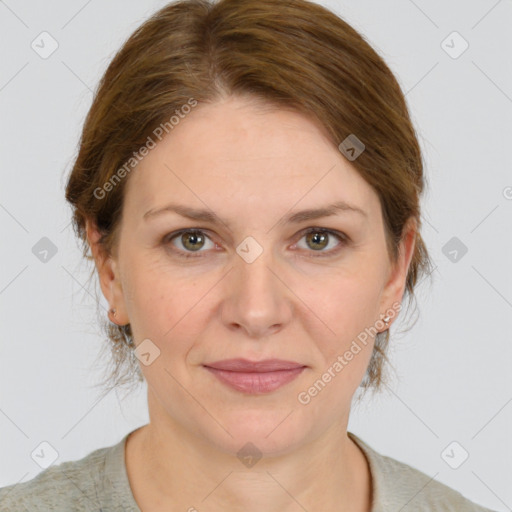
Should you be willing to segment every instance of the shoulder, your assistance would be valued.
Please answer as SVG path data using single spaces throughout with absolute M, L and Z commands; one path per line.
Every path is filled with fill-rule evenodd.
M 101 476 L 105 470 L 106 453 L 113 447 L 106 447 L 95 450 L 80 460 L 63 462 L 45 469 L 32 479 L 28 481 L 0 488 L 0 512 L 50 511 L 70 511 L 72 503 L 74 510 L 86 511 L 91 510 L 97 511 L 101 509 L 100 501 L 102 482 Z
M 350 437 L 356 442 L 366 455 L 372 475 L 374 498 L 374 508 L 375 512 L 390 510 L 414 511 L 459 512 L 494 512 L 471 501 L 454 489 L 436 480 L 432 477 L 409 465 L 393 458 L 380 454 L 359 438 L 350 432 Z

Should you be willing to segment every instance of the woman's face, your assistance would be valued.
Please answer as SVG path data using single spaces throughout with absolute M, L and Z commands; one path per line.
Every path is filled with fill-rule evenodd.
M 407 237 L 397 266 L 393 268 L 387 255 L 383 221 L 378 196 L 310 119 L 296 112 L 263 110 L 243 99 L 231 97 L 223 102 L 195 107 L 128 175 L 118 251 L 100 270 L 101 286 L 120 324 L 130 322 L 144 375 L 148 383 L 150 422 L 159 428 L 190 433 L 228 452 L 237 452 L 249 441 L 264 453 L 283 453 L 346 426 L 352 398 L 365 373 L 373 348 L 372 326 L 382 332 L 381 313 L 396 317 L 413 248 L 413 237 Z M 220 361 L 240 358 L 251 361 L 278 359 L 296 363 L 300 370 L 284 370 L 270 375 L 217 372 L 206 367 Z M 343 202 L 355 209 L 335 209 L 330 205 Z M 333 213 L 313 216 L 312 211 L 326 208 Z M 228 385 L 221 376 L 232 376 Z

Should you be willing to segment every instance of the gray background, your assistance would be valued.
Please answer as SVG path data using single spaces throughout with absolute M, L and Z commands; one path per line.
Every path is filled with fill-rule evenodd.
M 403 87 L 424 153 L 428 189 L 423 199 L 425 239 L 435 263 L 432 286 L 423 281 L 418 290 L 419 321 L 409 332 L 393 339 L 390 356 L 397 373 L 386 393 L 354 410 L 348 427 L 378 451 L 407 463 L 454 488 L 471 499 L 499 511 L 512 510 L 512 398 L 510 321 L 512 317 L 512 175 L 511 170 L 512 96 L 512 1 L 349 0 L 324 3 L 359 30 L 385 59 Z M 82 260 L 70 224 L 70 212 L 64 200 L 64 185 L 76 151 L 81 127 L 92 99 L 92 92 L 115 52 L 142 21 L 167 2 L 161 1 L 43 1 L 0 1 L 0 31 L 3 35 L 0 66 L 1 154 L 0 224 L 2 235 L 0 281 L 1 334 L 0 355 L 0 486 L 30 480 L 42 469 L 30 455 L 45 440 L 59 452 L 56 463 L 80 458 L 97 448 L 116 443 L 127 432 L 148 421 L 145 388 L 124 399 L 115 391 L 98 401 L 98 390 L 92 387 L 102 374 L 93 363 L 104 341 L 96 325 L 94 288 L 84 290 L 89 268 Z M 457 470 L 449 466 L 441 454 L 455 440 L 470 456 Z M 30 45 L 46 30 L 60 46 L 45 60 Z M 43 262 L 32 251 L 44 236 L 51 240 L 58 252 Z M 460 56 L 462 41 L 449 35 L 456 30 L 470 45 Z M 453 466 L 460 458 L 460 447 L 448 452 Z M 461 243 L 468 249 L 462 257 Z

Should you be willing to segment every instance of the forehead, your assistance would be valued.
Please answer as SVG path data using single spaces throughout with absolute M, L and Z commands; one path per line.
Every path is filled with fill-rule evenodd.
M 326 136 L 321 126 L 302 113 L 256 104 L 238 97 L 213 104 L 200 104 L 180 121 L 132 171 L 126 191 L 125 206 L 143 215 L 148 210 L 176 200 L 202 207 L 210 203 L 220 210 L 229 204 L 246 208 L 253 206 L 256 211 L 277 206 L 282 210 L 288 210 L 299 200 L 301 208 L 316 207 L 326 202 L 332 203 L 341 200 L 362 206 L 367 210 L 378 207 L 378 199 L 373 190 Z

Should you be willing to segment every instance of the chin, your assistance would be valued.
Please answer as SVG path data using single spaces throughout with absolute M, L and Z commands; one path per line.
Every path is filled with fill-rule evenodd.
M 285 411 L 281 410 L 269 410 L 267 414 L 263 410 L 245 412 L 240 409 L 229 417 L 220 422 L 225 429 L 219 428 L 215 429 L 216 436 L 212 438 L 213 431 L 203 433 L 214 444 L 220 449 L 232 455 L 241 452 L 253 450 L 267 456 L 278 456 L 292 451 L 299 445 L 305 442 L 311 434 L 308 424 L 298 413 L 291 408 Z

